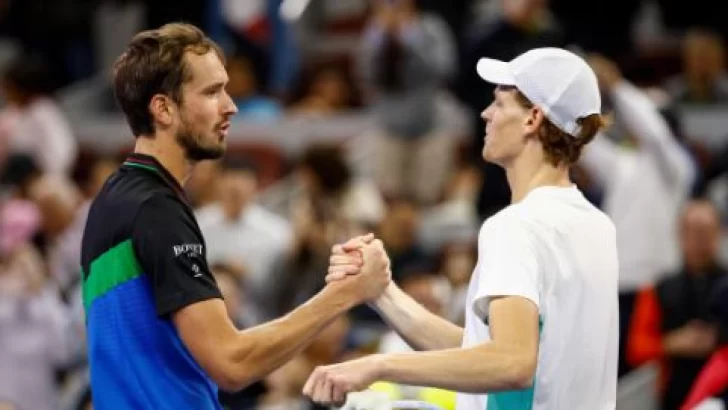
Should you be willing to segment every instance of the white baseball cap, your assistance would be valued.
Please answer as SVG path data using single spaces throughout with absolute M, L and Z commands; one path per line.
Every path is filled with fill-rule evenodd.
M 534 104 L 540 108 L 551 122 L 565 132 L 573 136 L 578 135 L 579 127 L 576 121 L 580 118 L 601 112 L 601 99 L 597 79 L 593 71 L 583 59 L 570 51 L 558 48 L 536 48 L 522 54 L 509 62 L 486 58 L 480 59 L 477 64 L 477 72 L 485 81 L 499 85 L 514 86 Z

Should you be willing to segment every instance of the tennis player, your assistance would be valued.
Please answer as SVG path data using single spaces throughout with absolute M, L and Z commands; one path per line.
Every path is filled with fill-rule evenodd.
M 281 319 L 243 331 L 234 328 L 207 263 L 205 242 L 181 186 L 195 162 L 221 157 L 225 150 L 225 138 L 236 107 L 224 89 L 228 80 L 220 49 L 193 25 L 173 24 L 138 34 L 114 65 L 114 86 L 117 98 L 136 139 L 135 150 L 108 180 L 90 208 L 82 244 L 83 289 L 87 326 L 91 387 L 95 409 L 202 410 L 221 409 L 217 399 L 218 387 L 235 391 L 263 377 L 301 351 L 335 317 L 355 305 L 380 296 L 390 279 L 381 244 L 374 243 L 363 251 L 363 260 L 371 262 L 362 271 L 361 278 L 328 284 L 318 295 Z
M 457 410 L 556 410 L 571 409 L 614 410 L 616 397 L 618 332 L 617 257 L 615 227 L 606 215 L 590 204 L 569 179 L 569 168 L 603 125 L 599 90 L 594 73 L 581 58 L 560 48 L 532 49 L 509 62 L 481 59 L 476 70 L 483 79 L 497 85 L 494 102 L 481 114 L 487 124 L 483 158 L 504 167 L 512 194 L 512 204 L 484 222 L 478 237 L 478 261 L 469 286 L 464 329 L 426 311 L 392 283 L 373 305 L 411 346 L 424 352 L 369 356 L 341 364 L 317 368 L 306 383 L 304 393 L 320 403 L 340 403 L 348 392 L 363 389 L 378 380 L 461 391 L 457 399 Z M 361 239 L 356 238 L 342 247 L 334 248 L 328 280 L 342 279 L 351 268 Z

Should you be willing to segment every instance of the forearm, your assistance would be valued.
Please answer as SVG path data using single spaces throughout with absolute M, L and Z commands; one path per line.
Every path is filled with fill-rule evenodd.
M 386 291 L 375 303 L 374 307 L 390 326 L 413 348 L 417 350 L 428 350 L 452 348 L 461 346 L 464 329 L 430 312 L 401 290 L 394 283 L 390 283 Z
M 307 302 L 283 317 L 261 325 L 239 332 L 237 346 L 231 359 L 234 366 L 243 374 L 237 378 L 244 385 L 261 379 L 290 360 L 311 343 L 316 336 L 339 315 L 345 312 L 353 306 L 352 302 L 337 294 L 336 289 L 329 286 Z
M 405 353 L 380 356 L 378 380 L 411 385 L 427 386 L 469 393 L 485 393 L 495 391 L 521 389 L 530 386 L 533 381 L 535 363 L 529 363 L 528 359 L 516 349 L 498 345 L 493 342 L 465 349 L 452 349 L 418 353 Z

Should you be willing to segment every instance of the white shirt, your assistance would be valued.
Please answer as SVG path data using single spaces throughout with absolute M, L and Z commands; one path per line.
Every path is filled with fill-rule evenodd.
M 520 202 L 509 206 L 486 221 L 480 230 L 478 242 L 478 261 L 468 289 L 463 347 L 481 344 L 491 339 L 486 322 L 489 298 L 497 296 L 519 296 L 531 300 L 538 308 L 541 325 L 537 366 L 534 386 L 530 389 L 484 395 L 458 394 L 457 410 L 507 409 L 512 410 L 559 410 L 566 409 L 614 410 L 616 399 L 618 348 L 618 261 L 614 226 L 607 216 L 588 202 L 577 188 L 541 187 L 532 191 Z
M 680 210 L 689 196 L 696 171 L 687 151 L 680 146 L 654 105 L 644 93 L 628 83 L 623 83 L 616 87 L 612 94 L 617 114 L 631 134 L 639 141 L 640 146 L 633 150 L 623 147 L 600 135 L 591 143 L 586 146 L 581 163 L 604 188 L 604 200 L 602 208 L 612 219 L 617 229 L 618 247 L 620 258 L 620 271 L 619 286 L 621 291 L 634 291 L 654 282 L 679 268 L 680 262 L 677 227 Z

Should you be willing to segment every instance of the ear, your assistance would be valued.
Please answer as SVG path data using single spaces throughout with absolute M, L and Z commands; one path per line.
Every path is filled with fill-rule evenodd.
M 172 102 L 170 98 L 162 94 L 157 94 L 152 97 L 149 105 L 149 109 L 152 115 L 154 121 L 165 127 L 171 126 L 173 122 L 174 114 L 177 106 Z
M 543 112 L 540 108 L 534 106 L 528 110 L 525 122 L 526 134 L 530 135 L 534 135 L 541 126 L 545 120 L 545 116 Z

